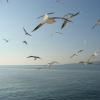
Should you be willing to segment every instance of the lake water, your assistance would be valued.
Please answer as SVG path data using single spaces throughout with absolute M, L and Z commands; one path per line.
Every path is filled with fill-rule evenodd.
M 66 65 L 52 66 L 52 68 L 45 68 L 48 66 L 32 66 L 28 65 L 22 66 L 23 65 L 15 66 L 0 66 L 0 100 L 100 100 L 100 65 L 90 65 L 72 64 L 74 65 L 68 64 L 70 65 Z

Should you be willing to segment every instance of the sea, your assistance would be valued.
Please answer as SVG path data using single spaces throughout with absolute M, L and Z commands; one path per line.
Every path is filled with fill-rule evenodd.
M 0 65 L 0 100 L 100 100 L 100 65 L 98 64 L 90 64 L 86 65 L 80 64 L 67 64 L 63 65 L 54 65 L 49 68 L 48 66 L 44 65 L 9 65 L 3 66 L 5 65 Z

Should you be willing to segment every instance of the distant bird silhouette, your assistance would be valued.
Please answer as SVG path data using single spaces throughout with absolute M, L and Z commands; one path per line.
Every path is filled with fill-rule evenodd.
M 100 20 L 99 18 L 93 26 L 92 28 L 93 30 L 96 26 L 100 25 Z
M 10 42 L 6 39 L 2 39 L 7 43 Z
M 91 60 L 93 60 L 96 56 L 97 58 L 98 53 L 97 55 L 97 52 L 95 52 L 88 58 L 87 62 L 91 62 Z
M 52 24 L 56 22 L 55 18 L 56 19 L 62 19 L 66 20 L 70 22 L 71 21 L 67 19 L 62 17 L 49 17 L 46 13 L 44 17 L 43 16 L 43 21 L 37 26 L 32 30 L 32 32 L 35 31 L 45 24 L 47 23 L 48 24 Z
M 28 44 L 27 41 L 22 41 L 23 43 L 27 45 Z
M 29 56 L 26 58 L 34 58 L 34 60 L 41 59 L 39 56 Z
M 72 58 L 75 56 L 79 56 L 78 55 L 74 53 L 72 56 L 69 57 Z
M 66 18 L 70 20 L 74 17 L 76 16 L 81 12 L 78 12 L 74 14 L 73 13 L 69 13 L 66 15 L 64 15 L 64 18 Z M 61 27 L 62 30 L 66 25 L 66 24 L 70 22 L 66 20 L 65 19 Z
M 50 67 L 54 64 L 60 63 L 57 61 L 53 61 L 48 63 L 48 67 Z
M 78 54 L 84 51 L 83 49 L 81 50 L 80 50 L 77 52 Z
M 32 36 L 32 35 L 28 33 L 24 27 L 23 28 L 23 29 L 25 33 L 25 35 Z
M 98 56 L 97 52 L 95 52 L 91 55 L 90 56 L 86 61 L 81 61 L 78 63 L 85 64 L 93 64 L 93 59 Z
M 71 56 L 69 57 L 72 58 L 75 56 L 79 56 L 78 55 L 85 50 L 82 49 L 78 51 Z

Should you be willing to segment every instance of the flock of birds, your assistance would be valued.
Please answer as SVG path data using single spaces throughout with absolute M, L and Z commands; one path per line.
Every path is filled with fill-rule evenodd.
M 62 20 L 61 31 L 64 27 L 65 28 L 66 25 L 73 22 L 72 19 L 80 14 L 80 12 L 73 13 L 69 13 L 63 16 L 59 17 L 53 16 L 55 17 L 51 17 L 48 15 L 52 15 L 56 13 L 54 12 L 51 12 L 44 14 L 36 18 L 38 19 L 42 18 L 42 20 L 31 32 L 31 33 L 28 33 L 26 29 L 23 27 L 23 30 L 25 34 L 26 35 L 30 37 L 32 37 L 32 33 L 31 35 L 32 32 L 36 31 L 45 24 L 51 24 L 49 25 L 56 23 L 58 19 L 59 20 Z M 99 55 L 97 54 L 99 53 L 95 52 L 91 55 L 90 56 L 86 61 L 81 61 L 78 63 L 85 64 L 92 64 L 93 63 L 92 60 Z M 85 51 L 82 49 L 78 51 L 77 52 L 72 54 L 70 57 L 71 59 L 75 57 L 76 56 L 78 56 L 83 52 Z M 25 58 L 33 58 L 35 60 L 39 60 L 37 59 L 41 60 L 42 58 L 38 56 L 34 56 L 32 55 Z M 93 29 L 98 26 L 100 25 L 100 19 L 96 21 L 96 23 L 92 26 L 92 30 Z M 61 62 L 56 61 L 52 61 L 48 63 L 49 67 L 54 64 L 58 64 Z M 28 42 L 25 40 L 21 42 L 25 44 L 28 45 Z M 9 40 L 4 38 L 3 40 L 7 43 L 9 42 Z M 64 33 L 58 32 L 55 33 L 59 34 L 63 34 Z M 8 4 L 8 0 L 6 0 L 7 2 Z

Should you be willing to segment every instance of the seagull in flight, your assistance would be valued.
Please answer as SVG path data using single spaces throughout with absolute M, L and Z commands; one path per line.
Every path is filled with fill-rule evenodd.
M 79 56 L 78 55 L 85 50 L 82 49 L 78 51 L 71 56 L 69 57 L 72 58 L 75 56 Z
M 39 56 L 29 56 L 26 58 L 34 58 L 34 60 L 41 59 Z
M 92 28 L 93 30 L 96 26 L 100 25 L 100 20 L 99 18 L 93 26 Z
M 84 51 L 82 48 L 81 50 L 80 50 L 77 52 L 78 54 Z
M 78 12 L 74 14 L 73 13 L 69 13 L 66 15 L 64 15 L 64 18 L 68 18 L 66 19 L 70 20 L 74 17 L 78 15 L 79 15 L 80 12 Z M 61 27 L 62 30 L 66 25 L 67 24 L 70 22 L 66 20 L 65 19 Z
M 48 65 L 50 67 L 54 64 L 60 63 L 57 61 L 51 61 L 53 62 L 49 62 Z
M 93 59 L 98 56 L 97 52 L 95 52 L 89 57 L 90 58 L 86 61 L 89 62 Z
M 75 53 L 71 56 L 69 57 L 72 58 L 75 56 L 79 56 Z
M 22 41 L 23 43 L 27 45 L 28 44 L 27 41 Z
M 35 31 L 45 24 L 47 23 L 48 24 L 52 24 L 56 22 L 56 19 L 61 19 L 71 22 L 71 21 L 65 18 L 61 17 L 49 17 L 46 13 L 44 17 L 43 16 L 43 21 L 37 26 L 32 30 L 32 32 Z
M 23 28 L 23 29 L 25 33 L 25 35 L 32 36 L 32 35 L 28 33 L 24 27 Z
M 6 39 L 2 39 L 7 43 L 10 42 Z

